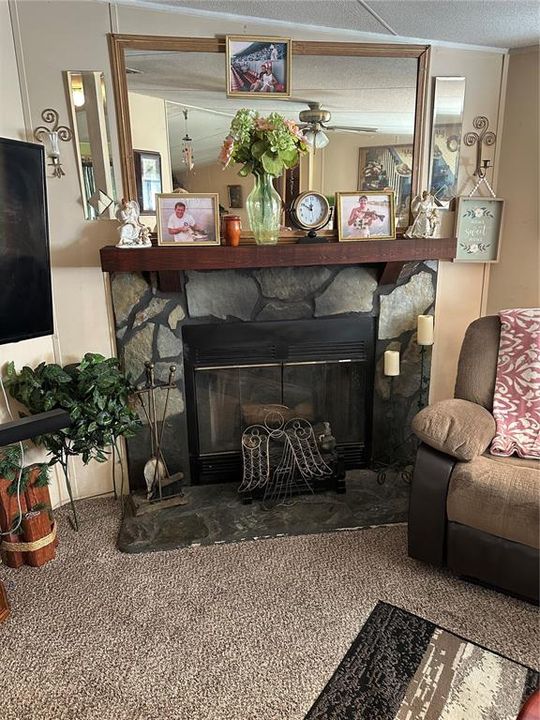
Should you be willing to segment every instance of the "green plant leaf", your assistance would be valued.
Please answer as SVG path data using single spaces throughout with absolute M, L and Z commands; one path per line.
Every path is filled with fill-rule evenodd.
M 265 152 L 261 159 L 263 167 L 265 172 L 276 177 L 281 175 L 284 169 L 284 165 L 277 154 L 273 154 L 268 152 Z
M 246 177 L 248 175 L 252 172 L 254 167 L 254 163 L 250 161 L 245 163 L 238 173 L 238 175 L 242 177 Z
M 298 160 L 298 151 L 294 148 L 290 148 L 279 151 L 279 157 L 282 161 L 287 167 L 292 167 L 297 164 Z
M 252 144 L 251 148 L 251 152 L 254 158 L 258 160 L 261 158 L 268 148 L 268 144 L 263 140 L 258 140 Z

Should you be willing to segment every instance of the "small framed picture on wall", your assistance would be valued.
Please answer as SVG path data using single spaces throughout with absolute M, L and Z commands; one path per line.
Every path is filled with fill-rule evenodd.
M 262 98 L 270 98 L 289 97 L 291 93 L 291 40 L 287 38 L 274 37 L 226 36 L 226 52 L 227 96 L 234 97 L 256 95 Z
M 396 233 L 394 207 L 394 191 L 380 191 L 361 191 L 341 193 L 336 193 L 337 221 L 337 228 L 339 241 L 351 241 L 395 239 Z
M 499 259 L 500 241 L 503 217 L 504 200 L 499 198 L 467 197 L 458 197 L 456 211 L 456 232 L 457 243 L 455 260 L 459 262 L 497 263 Z
M 228 195 L 228 207 L 231 209 L 239 209 L 243 208 L 243 200 L 242 185 L 227 185 Z
M 158 245 L 191 247 L 205 245 L 220 245 L 218 198 L 218 193 L 173 193 L 157 195 L 157 225 Z

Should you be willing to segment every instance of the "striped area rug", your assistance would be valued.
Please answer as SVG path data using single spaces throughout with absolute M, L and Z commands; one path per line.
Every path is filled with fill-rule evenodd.
M 413 614 L 379 601 L 354 643 L 304 720 L 515 720 L 524 702 L 538 686 L 540 676 L 534 670 L 479 646 Z

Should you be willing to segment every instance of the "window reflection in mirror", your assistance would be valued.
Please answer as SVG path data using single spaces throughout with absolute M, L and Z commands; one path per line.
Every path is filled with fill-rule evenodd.
M 448 207 L 457 194 L 457 187 L 462 129 L 462 125 L 465 90 L 465 78 L 461 77 L 435 77 L 433 112 L 433 124 L 430 163 L 430 190 L 441 207 Z
M 221 207 L 241 217 L 244 230 L 249 229 L 244 200 L 253 187 L 253 177 L 240 178 L 237 167 L 231 166 L 224 171 L 218 160 L 219 151 L 237 109 L 248 107 L 264 115 L 275 112 L 299 122 L 299 112 L 308 109 L 308 102 L 316 102 L 332 114 L 325 133 L 329 142 L 302 160 L 299 170 L 291 178 L 285 177 L 276 183 L 286 204 L 290 201 L 288 189 L 294 187 L 295 193 L 313 189 L 333 198 L 335 193 L 365 189 L 392 188 L 396 193 L 396 209 L 399 227 L 407 227 L 409 212 L 418 60 L 414 58 L 294 55 L 292 66 L 292 96 L 288 98 L 260 97 L 227 98 L 225 90 L 225 57 L 219 53 L 156 51 L 126 49 L 125 57 L 133 147 L 155 152 L 161 155 L 163 193 L 181 188 L 190 192 L 219 192 Z M 228 189 L 229 185 L 241 185 L 244 207 L 229 209 Z M 289 224 L 288 214 L 284 213 L 283 223 Z
M 72 122 L 81 188 L 82 203 L 85 218 L 89 220 L 101 217 L 109 218 L 113 216 L 114 205 L 111 201 L 116 197 L 112 162 L 106 92 L 103 73 L 90 71 L 65 72 L 72 117 Z

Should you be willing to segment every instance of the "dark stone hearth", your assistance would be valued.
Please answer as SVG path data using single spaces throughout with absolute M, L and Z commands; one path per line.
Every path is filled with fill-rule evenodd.
M 324 284 L 331 276 L 331 269 L 324 267 L 301 267 L 297 268 L 268 268 L 257 270 L 253 273 L 260 285 L 263 296 L 282 300 L 295 301 L 303 299 L 321 289 Z
M 269 536 L 310 534 L 348 528 L 368 527 L 374 525 L 402 522 L 406 520 L 408 504 L 408 486 L 395 476 L 390 476 L 384 485 L 378 485 L 374 472 L 366 471 L 351 471 L 347 476 L 347 492 L 343 496 L 330 492 L 295 497 L 293 504 L 266 509 L 262 503 L 257 501 L 250 505 L 243 505 L 238 497 L 237 486 L 232 484 L 186 487 L 185 494 L 188 501 L 186 505 L 134 517 L 126 514 L 119 533 L 118 546 L 121 551 L 131 553 L 167 550 L 193 545 L 258 539 Z
M 437 262 L 428 261 L 406 263 L 396 286 L 377 287 L 375 268 L 368 266 L 275 268 L 254 270 L 194 271 L 184 273 L 183 293 L 157 292 L 156 277 L 132 273 L 116 273 L 111 276 L 118 354 L 136 383 L 144 382 L 144 361 L 154 361 L 156 378 L 166 383 L 170 363 L 177 364 L 176 389 L 171 395 L 164 432 L 164 452 L 171 472 L 183 471 L 190 482 L 189 471 L 182 348 L 182 329 L 185 324 L 216 322 L 216 318 L 226 322 L 307 319 L 315 317 L 336 317 L 352 313 L 376 315 L 380 310 L 378 340 L 376 346 L 375 391 L 373 409 L 373 453 L 376 460 L 392 461 L 396 454 L 409 463 L 414 457 L 414 447 L 408 440 L 410 419 L 418 409 L 419 373 L 419 352 L 414 340 L 417 314 L 433 311 L 437 276 Z M 143 487 L 142 468 L 150 456 L 149 435 L 146 429 L 128 443 L 130 478 L 133 487 Z M 399 348 L 402 354 L 402 375 L 394 381 L 394 398 L 389 397 L 389 380 L 383 376 L 382 356 L 387 348 Z M 389 441 L 390 418 L 397 435 Z M 430 355 L 429 351 L 426 357 L 426 370 L 429 375 Z
M 300 319 L 307 319 L 312 317 L 313 313 L 311 305 L 306 302 L 285 303 L 278 300 L 273 300 L 268 302 L 257 316 L 256 320 L 265 321 L 287 320 Z
M 239 271 L 231 270 L 206 272 L 192 271 L 186 273 L 188 280 L 186 287 L 186 291 L 189 315 L 194 318 L 211 316 L 225 320 L 229 317 L 245 320 L 250 320 L 259 296 L 257 285 L 253 279 Z
M 350 313 L 371 312 L 373 308 L 373 298 L 377 285 L 375 271 L 360 267 L 351 267 L 340 271 L 327 288 L 315 301 L 315 317 L 331 316 L 341 314 Z

